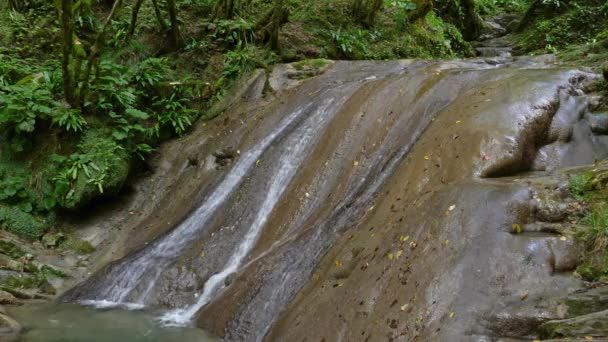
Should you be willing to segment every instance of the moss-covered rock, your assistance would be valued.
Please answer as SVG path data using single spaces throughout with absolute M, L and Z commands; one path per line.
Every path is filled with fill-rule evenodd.
M 76 169 L 75 173 L 66 174 L 64 181 L 70 185 L 64 188 L 65 195 L 60 199 L 59 204 L 66 209 L 76 209 L 88 204 L 93 200 L 101 195 L 113 195 L 119 192 L 128 177 L 130 166 L 130 159 L 125 149 L 118 144 L 105 130 L 91 130 L 84 135 L 79 146 L 79 152 L 68 161 L 66 167 L 70 170 Z
M 597 312 L 569 319 L 548 321 L 540 326 L 540 330 L 543 337 L 548 338 L 573 337 L 594 336 L 608 336 L 608 310 Z
M 6 230 L 26 238 L 33 239 L 38 239 L 43 235 L 47 227 L 47 225 L 30 213 L 28 213 L 16 206 L 12 206 L 0 205 L 0 226 Z

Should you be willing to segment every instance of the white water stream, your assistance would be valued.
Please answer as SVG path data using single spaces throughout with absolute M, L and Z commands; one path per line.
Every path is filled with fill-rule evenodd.
M 243 180 L 249 170 L 261 156 L 282 134 L 294 122 L 313 104 L 311 103 L 289 114 L 272 133 L 267 136 L 249 151 L 243 154 L 235 165 L 196 211 L 170 233 L 158 240 L 134 257 L 119 265 L 112 271 L 111 284 L 105 287 L 96 300 L 83 300 L 81 303 L 102 308 L 114 307 L 122 307 L 130 309 L 139 309 L 143 307 L 147 297 L 152 291 L 160 275 L 199 234 L 220 206 L 224 203 Z M 245 235 L 221 271 L 210 277 L 204 284 L 203 293 L 199 295 L 195 303 L 184 308 L 169 311 L 160 318 L 161 323 L 168 326 L 183 326 L 189 324 L 196 313 L 205 305 L 210 302 L 223 287 L 226 278 L 239 270 L 248 255 L 254 247 L 272 211 L 308 154 L 308 150 L 325 126 L 331 116 L 327 108 L 331 108 L 335 100 L 331 98 L 322 102 L 281 144 L 282 151 L 277 164 L 272 172 L 272 177 L 266 195 Z M 141 284 L 145 277 L 147 287 L 133 299 L 134 289 Z M 155 273 L 150 280 L 149 273 Z

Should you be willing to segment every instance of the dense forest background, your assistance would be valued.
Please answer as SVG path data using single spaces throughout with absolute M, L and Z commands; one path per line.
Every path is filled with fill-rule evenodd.
M 327 59 L 342 59 L 453 58 L 474 56 L 472 44 L 487 29 L 485 19 L 497 17 L 507 18 L 511 43 L 518 54 L 556 53 L 564 61 L 597 67 L 608 57 L 608 2 L 595 0 L 291 0 L 10 0 L 0 4 L 0 224 L 3 229 L 31 239 L 40 239 L 47 231 L 61 231 L 61 217 L 82 211 L 94 203 L 119 193 L 128 181 L 146 170 L 146 159 L 161 142 L 184 135 L 196 120 L 210 120 L 219 113 L 209 109 L 225 96 L 233 83 L 243 75 L 257 68 L 268 68 L 276 63 L 299 61 L 301 67 L 322 67 Z

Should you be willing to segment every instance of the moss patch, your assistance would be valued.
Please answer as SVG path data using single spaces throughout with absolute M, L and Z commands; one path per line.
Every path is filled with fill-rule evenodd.
M 608 170 L 606 170 L 608 164 L 605 162 L 596 167 L 578 173 L 570 178 L 569 183 L 569 187 L 571 192 L 575 198 L 587 206 L 587 211 L 576 228 L 575 234 L 576 240 L 579 245 L 581 257 L 583 262 L 576 270 L 585 280 L 593 281 L 608 277 Z

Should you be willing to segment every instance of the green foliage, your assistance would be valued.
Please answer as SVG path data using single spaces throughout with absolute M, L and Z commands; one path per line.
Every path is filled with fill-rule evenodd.
M 578 1 L 562 2 L 558 0 L 543 1 L 544 7 L 544 15 L 535 14 L 534 21 L 529 23 L 525 31 L 517 36 L 517 47 L 525 52 L 549 52 L 554 53 L 573 44 L 591 44 L 602 39 L 603 32 L 608 32 L 608 14 L 602 10 L 603 5 L 592 1 Z
M 575 236 L 580 248 L 582 263 L 576 270 L 584 279 L 592 281 L 608 276 L 608 173 L 605 169 L 600 171 L 596 169 L 605 167 L 601 165 L 590 170 L 580 172 L 569 179 L 569 187 L 570 191 L 575 198 L 586 203 L 588 207 L 588 211 L 581 220 L 575 231 Z
M 38 239 L 43 235 L 46 229 L 46 225 L 37 219 L 31 214 L 26 212 L 15 206 L 10 206 L 0 205 L 0 225 L 3 229 L 24 237 L 31 239 Z
M 255 47 L 245 46 L 239 43 L 235 49 L 226 53 L 226 58 L 224 64 L 223 76 L 229 79 L 233 80 L 245 73 L 253 71 L 260 63 L 256 57 L 256 51 Z
M 371 40 L 373 41 L 379 38 L 377 32 L 372 32 L 362 29 L 358 29 L 351 32 L 346 32 L 339 29 L 338 30 L 329 32 L 330 37 L 335 45 L 338 54 L 341 58 L 352 59 L 365 59 L 369 54 L 366 41 Z
M 61 111 L 58 115 L 53 118 L 53 122 L 57 123 L 61 127 L 68 131 L 78 132 L 82 131 L 87 122 L 86 121 L 79 110 L 69 109 Z
M 54 193 L 60 206 L 67 209 L 73 209 L 89 203 L 92 199 L 99 195 L 118 192 L 127 178 L 129 170 L 129 159 L 125 149 L 121 146 L 104 130 L 89 130 L 84 135 L 82 141 L 78 146 L 79 151 L 67 157 L 59 156 L 54 156 L 53 160 L 57 164 L 58 172 L 53 178 L 54 184 Z
M 136 64 L 133 68 L 129 69 L 129 73 L 128 77 L 137 85 L 143 88 L 154 85 L 162 80 L 167 79 L 171 72 L 168 60 L 167 58 L 148 58 L 140 63 Z
M 405 28 L 409 21 L 410 12 L 418 8 L 416 4 L 410 0 L 391 0 L 389 1 L 385 0 L 385 6 L 389 7 L 391 11 L 395 12 L 394 18 L 396 22 L 401 28 Z
M 4 240 L 0 240 L 0 253 L 8 256 L 12 258 L 13 259 L 18 259 L 22 257 L 27 253 L 13 243 L 9 241 Z
M 194 115 L 194 111 L 187 108 L 187 101 L 183 98 L 179 98 L 178 93 L 173 93 L 169 98 L 157 98 L 154 104 L 159 110 L 155 112 L 156 122 L 152 129 L 153 133 L 158 137 L 160 136 L 160 129 L 164 126 L 170 125 L 178 136 L 182 136 L 192 124 Z M 146 146 L 141 152 L 146 152 Z
M 593 180 L 593 173 L 582 173 L 577 175 L 576 175 L 569 179 L 569 189 L 575 198 L 582 200 L 585 193 L 593 189 L 591 181 Z
M 37 120 L 41 119 L 44 120 L 50 118 L 59 105 L 53 98 L 49 90 L 34 84 L 28 84 L 24 85 L 5 85 L 0 88 L 0 132 L 30 133 L 34 131 Z
M 252 23 L 245 20 L 241 18 L 234 20 L 220 20 L 213 24 L 209 24 L 212 31 L 212 38 L 221 43 L 226 43 L 230 46 L 234 46 L 238 48 L 248 45 L 254 41 L 254 28 Z

